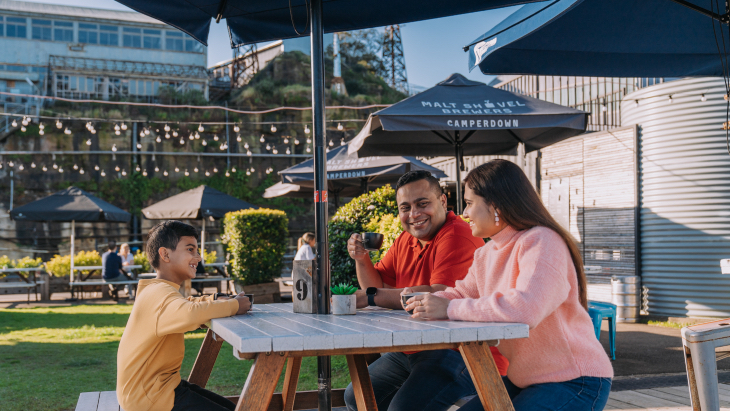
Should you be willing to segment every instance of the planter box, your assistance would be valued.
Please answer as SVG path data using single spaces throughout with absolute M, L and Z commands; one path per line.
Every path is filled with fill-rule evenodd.
M 281 302 L 281 296 L 278 282 L 267 283 L 242 286 L 238 284 L 235 284 L 236 293 L 244 292 L 247 294 L 254 294 L 254 305 L 259 304 L 277 303 Z

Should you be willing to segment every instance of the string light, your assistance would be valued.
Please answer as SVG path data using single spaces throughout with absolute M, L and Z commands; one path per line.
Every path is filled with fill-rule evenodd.
M 118 172 L 120 171 L 120 167 L 119 166 L 115 166 L 115 171 Z
M 127 130 L 127 125 L 124 123 L 121 124 L 121 129 L 123 130 Z
M 19 164 L 19 170 L 22 171 L 24 170 L 24 168 L 23 164 Z
M 210 172 L 208 171 L 206 171 L 205 174 L 206 176 L 210 176 Z
M 271 127 L 271 133 L 275 133 L 277 130 L 276 126 L 272 124 Z
M 63 173 L 64 172 L 63 167 L 59 167 L 58 171 L 59 173 Z
M 141 170 L 140 166 L 139 165 L 138 163 L 135 168 L 135 171 L 140 172 Z
M 296 137 L 294 140 L 294 144 L 297 145 L 299 145 L 300 142 L 299 141 Z
M 17 127 L 18 125 L 17 121 L 14 118 L 11 124 L 12 127 Z
M 168 133 L 165 134 L 165 139 L 170 139 L 170 134 Z M 158 137 L 159 139 L 159 136 Z
M 142 175 L 146 177 L 148 174 L 146 170 L 143 170 Z
M 57 120 L 56 125 L 57 128 L 60 129 L 63 127 L 63 126 L 60 120 Z
M 207 146 L 207 141 L 205 140 L 203 140 L 202 143 L 203 146 Z
M 344 139 L 345 138 L 341 139 L 341 146 L 347 145 L 346 144 L 346 143 Z
M 163 173 L 164 176 L 168 176 L 168 173 L 166 169 Z
M 337 129 L 340 131 L 342 131 L 344 127 L 343 127 L 341 123 L 338 123 Z
M 197 173 L 199 172 L 199 170 L 197 166 L 194 168 L 194 172 Z
M 307 145 L 306 152 L 308 153 L 312 152 L 311 151 L 310 147 L 308 146 Z
M 185 142 L 184 138 L 180 138 L 180 144 L 183 145 L 184 145 Z
M 253 172 L 255 172 L 255 168 L 253 167 L 251 167 L 250 171 Z
M 235 173 L 236 171 L 236 167 L 234 167 L 236 166 L 232 167 L 231 172 Z
M 286 153 L 287 155 L 291 154 L 291 152 L 289 148 L 287 146 Z
M 33 161 L 31 164 L 31 168 L 36 168 L 36 165 Z
M 230 177 L 230 174 L 228 170 L 227 170 L 225 174 L 226 177 Z
M 54 162 L 53 166 L 52 164 L 53 169 L 58 169 L 58 165 Z
M 79 171 L 79 173 L 83 175 L 85 172 L 83 168 L 82 167 Z
M 247 156 L 251 156 L 252 154 L 253 153 L 249 150 L 247 150 L 246 154 Z
M 308 144 L 311 144 L 312 140 L 311 142 L 311 138 L 308 137 L 306 140 L 307 145 Z
M 273 154 L 278 154 L 278 150 L 274 147 L 272 151 Z
M 42 171 L 46 172 L 48 170 L 46 166 L 44 164 L 42 167 Z
M 136 146 L 138 150 L 141 150 L 142 149 L 142 145 L 141 143 L 137 143 Z
M 162 140 L 160 136 L 159 135 L 157 136 L 155 141 L 158 143 L 161 143 Z
M 284 140 L 284 144 L 288 144 L 289 142 L 289 141 L 288 137 L 285 137 Z
M 241 142 L 242 140 L 241 135 L 240 137 L 240 133 L 237 137 L 237 142 Z
M 113 152 L 116 152 L 117 150 L 116 144 L 113 144 L 112 149 Z
M 147 135 L 151 134 L 150 133 L 150 130 L 146 128 L 144 130 L 144 134 Z
M 330 140 L 328 145 L 330 146 L 328 147 L 333 147 L 334 145 L 333 141 L 331 140 Z
M 702 94 L 701 97 L 701 101 L 704 102 L 706 101 L 706 97 L 705 94 Z
M 222 145 L 221 143 L 220 150 L 222 150 L 222 151 L 227 149 L 228 147 L 226 143 L 223 143 Z
M 236 123 L 233 128 L 234 132 L 238 133 L 240 130 L 239 126 Z
M 121 173 L 123 175 L 121 176 L 125 176 L 127 175 L 126 170 L 123 169 Z
M 45 133 L 46 132 L 42 129 L 39 130 L 39 135 L 44 135 Z
M 13 161 L 9 161 L 8 165 L 12 168 L 13 166 L 14 168 L 14 163 Z
M 189 136 L 189 140 L 191 140 L 191 141 L 195 139 L 193 138 L 195 138 L 193 134 L 191 133 Z
M 200 136 L 198 132 L 196 132 L 194 137 L 196 138 L 194 139 L 200 139 Z
M 186 169 L 184 173 L 185 176 L 189 176 L 189 173 L 187 169 Z
M 78 170 L 79 168 L 77 164 L 74 164 L 73 167 L 74 170 Z
M 304 127 L 304 131 L 307 135 L 308 134 L 310 133 L 310 129 L 309 129 L 308 125 L 305 125 Z
M 99 167 L 100 169 L 99 165 L 95 165 L 94 169 L 95 171 L 99 171 Z
M 27 126 L 29 123 L 28 118 L 25 116 L 24 115 L 21 123 L 23 126 Z
M 159 172 L 159 167 L 157 166 L 155 166 L 154 170 L 155 172 Z
M 264 135 L 262 134 L 259 140 L 261 143 L 264 143 L 265 141 Z
M 266 148 L 267 152 L 269 150 L 271 150 L 271 146 L 268 144 L 267 143 Z
M 22 132 L 26 132 L 26 128 L 23 124 L 23 127 L 22 125 L 20 129 L 21 131 Z
M 203 123 L 201 123 L 198 128 L 199 133 L 200 132 L 204 132 L 204 128 L 202 124 Z
M 64 133 L 64 134 L 69 135 L 71 134 L 71 130 L 67 128 L 65 128 Z
M 140 134 L 140 138 L 144 138 L 145 137 L 145 133 L 143 129 L 141 132 L 140 130 L 139 136 Z
M 115 135 L 119 136 L 121 133 L 119 130 L 115 130 Z
M 216 135 L 214 135 L 214 141 L 218 141 L 219 139 L 220 138 Z
M 174 170 L 177 174 L 179 172 L 179 168 L 177 167 L 176 166 Z
M 247 170 L 246 173 L 247 176 L 250 176 L 251 175 L 251 171 L 249 170 Z
M 42 123 L 39 124 L 39 129 L 42 130 L 46 129 L 45 128 L 45 125 Z
M 172 137 L 176 137 L 178 136 L 178 132 L 177 131 L 173 131 L 172 135 L 174 136 Z
M 169 132 L 170 130 L 170 128 L 168 124 L 165 124 L 164 127 L 164 131 Z
M 214 173 L 218 173 L 218 169 L 215 167 L 214 166 L 213 171 Z

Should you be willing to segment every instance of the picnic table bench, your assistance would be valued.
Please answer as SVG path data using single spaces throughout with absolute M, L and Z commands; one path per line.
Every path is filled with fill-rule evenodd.
M 237 404 L 236 411 L 286 411 L 318 408 L 318 391 L 296 392 L 302 358 L 312 356 L 346 355 L 359 411 L 373 411 L 377 409 L 365 359 L 366 355 L 375 353 L 448 349 L 458 349 L 464 358 L 484 408 L 491 410 L 514 410 L 488 347 L 504 339 L 526 338 L 529 332 L 526 324 L 446 321 L 425 321 L 413 319 L 402 310 L 369 309 L 358 310 L 355 316 L 341 316 L 292 313 L 292 303 L 255 305 L 248 314 L 212 320 L 207 324 L 209 328 L 188 378 L 190 382 L 205 388 L 224 340 L 232 344 L 234 357 L 243 360 L 255 360 L 240 396 L 226 397 Z M 114 391 L 81 393 L 76 411 L 119 410 Z M 344 389 L 332 390 L 332 407 L 344 406 Z M 285 365 L 286 369 L 282 393 L 273 393 Z
M 36 299 L 38 299 L 38 288 L 47 282 L 35 278 L 36 273 L 45 270 L 41 267 L 37 267 L 33 268 L 16 268 L 0 269 L 0 273 L 12 273 L 18 275 L 20 281 L 14 282 L 0 282 L 0 289 L 21 288 L 25 288 L 27 291 L 27 301 L 30 302 L 30 293 L 31 289 L 35 289 Z M 33 272 L 33 280 L 29 280 L 24 274 Z
M 104 266 L 77 266 L 73 267 L 73 271 L 78 271 L 79 275 L 78 280 L 74 280 L 72 275 L 70 283 L 69 284 L 72 297 L 74 296 L 74 288 L 77 287 L 92 286 L 115 285 L 135 285 L 138 283 L 136 271 L 135 270 L 141 269 L 143 265 L 128 265 L 123 267 L 130 270 L 131 270 L 132 280 L 109 281 L 102 279 L 94 279 L 88 280 L 91 276 L 97 273 L 100 273 Z M 85 276 L 80 272 L 89 271 Z

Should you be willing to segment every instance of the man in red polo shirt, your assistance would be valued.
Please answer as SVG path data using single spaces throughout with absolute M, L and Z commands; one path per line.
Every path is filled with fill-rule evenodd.
M 360 234 L 353 234 L 348 242 L 348 252 L 355 261 L 358 281 L 362 290 L 357 292 L 357 307 L 362 308 L 369 305 L 402 310 L 400 294 L 406 286 L 414 291 L 436 292 L 454 286 L 456 281 L 465 277 L 472 263 L 474 251 L 485 244 L 483 240 L 472 236 L 470 226 L 446 208 L 446 198 L 436 178 L 426 171 L 411 171 L 401 176 L 396 187 L 396 199 L 403 232 L 397 239 L 381 261 L 373 266 L 368 251 L 362 247 Z M 379 411 L 425 410 L 434 411 L 446 410 L 459 399 L 476 392 L 461 355 L 454 350 L 436 350 L 422 352 L 386 353 L 368 367 Z M 345 400 L 349 410 L 358 410 L 351 383 L 345 393 Z M 494 347 L 492 351 L 501 374 L 506 375 L 507 361 Z

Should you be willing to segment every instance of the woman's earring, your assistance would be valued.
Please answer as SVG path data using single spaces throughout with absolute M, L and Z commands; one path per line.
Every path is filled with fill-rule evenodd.
M 500 225 L 499 221 L 499 217 L 497 212 L 495 210 L 495 225 L 498 226 Z

